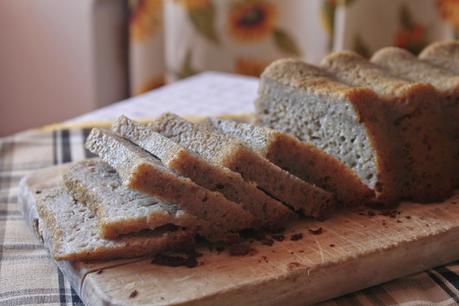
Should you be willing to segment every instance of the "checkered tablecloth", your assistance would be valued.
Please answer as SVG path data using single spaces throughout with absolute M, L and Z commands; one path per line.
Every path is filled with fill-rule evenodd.
M 92 156 L 84 148 L 83 143 L 90 131 L 90 127 L 68 127 L 56 126 L 51 129 L 32 130 L 0 139 L 0 305 L 84 305 L 66 279 L 53 263 L 48 253 L 26 225 L 17 199 L 18 183 L 23 176 L 34 170 L 63 163 L 84 159 Z M 459 261 L 435 269 L 389 282 L 379 286 L 369 288 L 334 300 L 322 303 L 322 305 L 459 305 Z M 111 119 L 106 108 L 106 117 L 92 117 L 92 121 L 98 119 Z M 141 114 L 151 118 L 157 114 Z M 154 99 L 150 104 L 154 111 Z M 203 80 L 198 78 L 196 86 Z M 225 88 L 225 84 L 220 84 L 220 88 Z M 226 82 L 223 77 L 220 82 Z

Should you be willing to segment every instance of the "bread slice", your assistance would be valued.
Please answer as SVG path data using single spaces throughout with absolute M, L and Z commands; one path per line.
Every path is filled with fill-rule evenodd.
M 230 136 L 236 137 L 275 164 L 289 172 L 301 178 L 335 194 L 338 201 L 343 204 L 355 201 L 355 190 L 354 186 L 361 184 L 359 179 L 352 170 L 335 158 L 309 143 L 302 142 L 297 138 L 291 135 L 272 129 L 247 123 L 243 123 L 230 120 L 226 120 L 210 118 L 202 123 Z M 333 201 L 321 205 L 328 207 L 333 206 Z M 316 210 L 311 202 L 311 211 Z M 316 206 L 320 204 L 320 201 L 316 201 Z
M 217 165 L 221 166 L 240 173 L 245 180 L 252 181 L 256 183 L 258 187 L 270 195 L 296 210 L 300 210 L 307 209 L 308 203 L 314 201 L 318 192 L 318 188 L 292 175 L 273 164 L 259 154 L 254 152 L 235 138 L 215 132 L 211 132 L 205 127 L 190 122 L 174 114 L 165 114 L 151 124 L 151 127 L 160 134 L 171 139 L 187 149 L 196 153 L 211 163 Z M 328 196 L 325 192 L 323 196 Z
M 107 239 L 113 239 L 123 234 L 127 234 L 147 229 L 152 229 L 171 224 L 193 230 L 199 223 L 196 217 L 180 209 L 177 205 L 165 203 L 151 196 L 133 190 L 123 185 L 121 179 L 115 170 L 102 160 L 96 159 L 80 161 L 69 168 L 63 176 L 63 181 L 68 193 L 76 200 L 85 205 L 96 215 L 100 229 L 100 237 Z
M 198 232 L 210 240 L 225 240 L 230 232 L 235 232 L 247 228 L 252 224 L 253 218 L 237 204 L 225 198 L 222 194 L 210 191 L 196 184 L 189 179 L 177 175 L 161 163 L 157 158 L 120 136 L 108 130 L 100 129 L 93 129 L 88 138 L 86 144 L 87 149 L 96 154 L 102 159 L 115 168 L 122 179 L 125 186 L 153 196 L 165 202 L 174 203 L 185 211 L 201 219 L 201 223 L 198 228 Z
M 438 101 L 440 105 L 443 116 L 442 121 L 445 125 L 453 142 L 455 155 L 455 163 L 452 167 L 456 175 L 456 187 L 459 182 L 459 153 L 459 76 L 449 71 L 434 65 L 424 60 L 419 59 L 407 50 L 394 47 L 388 47 L 380 50 L 373 55 L 371 61 L 393 73 L 399 77 L 412 81 L 416 81 L 428 83 L 434 86 L 439 93 L 441 97 Z
M 242 178 L 240 174 L 232 171 L 227 168 L 212 164 L 200 157 L 196 154 L 187 150 L 170 139 L 165 137 L 151 129 L 125 117 L 121 116 L 113 125 L 113 130 L 149 152 L 161 160 L 164 165 L 180 174 L 191 179 L 196 183 L 210 190 L 220 192 L 227 198 L 237 203 L 240 203 L 243 208 L 254 216 L 255 222 L 253 227 L 260 227 L 265 226 L 277 228 L 286 224 L 295 218 L 295 214 L 280 202 L 270 197 L 257 188 L 255 184 L 247 182 Z
M 331 167 L 327 164 L 327 169 L 337 171 L 332 180 L 320 184 L 341 193 L 340 199 L 348 205 L 359 205 L 374 199 L 375 194 L 378 201 L 390 204 L 400 199 L 400 160 L 397 147 L 390 136 L 391 128 L 387 123 L 387 119 L 381 109 L 375 94 L 367 89 L 350 87 L 334 80 L 322 69 L 305 63 L 300 60 L 287 59 L 274 62 L 262 74 L 256 106 L 258 124 L 295 136 L 300 140 L 316 147 L 344 164 L 348 169 L 334 163 Z M 320 172 L 320 167 L 314 166 L 315 171 Z M 331 180 L 326 176 L 319 179 Z M 353 177 L 348 171 L 354 172 Z M 336 186 L 343 183 L 343 187 Z
M 75 200 L 66 192 L 64 187 L 62 185 L 43 190 L 41 194 L 35 194 L 37 211 L 44 224 L 44 236 L 50 246 L 51 253 L 56 260 L 82 261 L 91 260 L 105 260 L 117 258 L 128 258 L 149 255 L 186 246 L 193 242 L 193 233 L 180 229 L 172 231 L 165 228 L 149 231 L 134 235 L 128 235 L 116 240 L 108 240 L 101 238 L 97 219 L 88 207 Z
M 419 58 L 450 71 L 456 74 L 459 74 L 459 43 L 458 39 L 453 41 L 447 41 L 437 42 L 433 43 L 427 47 L 420 53 Z
M 454 183 L 454 176 L 452 172 L 454 164 L 454 149 L 442 120 L 438 94 L 431 84 L 423 83 L 418 83 L 406 81 L 394 76 L 375 64 L 368 61 L 356 53 L 343 51 L 330 54 L 323 60 L 322 64 L 327 70 L 335 75 L 339 80 L 355 86 L 364 86 L 374 90 L 385 104 L 385 112 L 389 115 L 392 126 L 396 128 L 400 136 L 400 140 L 398 144 L 403 150 L 400 156 L 404 158 L 404 169 L 407 174 L 403 191 L 404 198 L 410 199 L 419 202 L 427 202 L 440 201 L 451 195 Z

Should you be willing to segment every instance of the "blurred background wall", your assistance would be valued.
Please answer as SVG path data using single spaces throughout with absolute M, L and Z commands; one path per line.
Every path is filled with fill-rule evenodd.
M 21 130 L 63 120 L 108 104 L 127 96 L 126 47 L 126 1 L 108 0 L 103 1 L 83 0 L 74 1 L 66 0 L 1 0 L 0 5 L 0 135 L 6 135 Z

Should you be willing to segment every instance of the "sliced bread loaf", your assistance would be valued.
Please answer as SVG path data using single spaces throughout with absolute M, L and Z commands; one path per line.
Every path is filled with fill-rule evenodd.
M 451 170 L 454 168 L 454 149 L 442 119 L 438 93 L 432 85 L 425 83 L 417 83 L 403 80 L 394 76 L 375 64 L 368 61 L 356 53 L 350 52 L 337 52 L 328 56 L 323 60 L 322 64 L 327 70 L 335 75 L 339 80 L 355 86 L 364 86 L 373 89 L 385 104 L 385 112 L 389 115 L 391 126 L 396 128 L 400 136 L 396 143 L 403 149 L 401 156 L 404 160 L 404 171 L 408 174 L 404 184 L 403 197 L 409 199 L 421 202 L 440 201 L 451 195 L 454 183 L 454 176 Z
M 453 41 L 447 41 L 437 42 L 432 44 L 427 47 L 420 53 L 419 58 L 420 58 L 454 73 L 459 75 L 459 43 L 458 39 Z
M 56 260 L 82 261 L 91 260 L 105 260 L 117 258 L 128 258 L 149 255 L 173 249 L 181 248 L 193 242 L 193 233 L 179 229 L 172 231 L 164 228 L 133 235 L 128 235 L 116 240 L 106 240 L 101 238 L 97 219 L 88 207 L 75 200 L 66 192 L 62 185 L 43 190 L 41 194 L 34 194 L 38 214 L 44 223 L 44 236 L 50 246 L 51 253 Z
M 355 191 L 355 187 L 361 184 L 360 180 L 352 170 L 335 158 L 309 143 L 303 142 L 291 135 L 272 129 L 247 123 L 243 123 L 230 120 L 226 120 L 209 118 L 202 123 L 219 131 L 237 138 L 244 142 L 254 150 L 258 152 L 272 162 L 285 170 L 301 178 L 335 194 L 338 201 L 343 204 L 349 204 L 356 200 Z M 309 208 L 314 211 L 314 207 Z M 332 205 L 332 202 L 327 205 Z
M 449 134 L 453 141 L 455 156 L 455 164 L 452 169 L 456 175 L 456 187 L 459 182 L 459 153 L 459 76 L 447 70 L 423 60 L 419 59 L 407 50 L 394 47 L 388 47 L 380 50 L 373 55 L 371 61 L 388 70 L 399 77 L 412 81 L 416 81 L 428 83 L 434 86 L 439 93 L 441 97 L 438 101 L 440 105 L 443 116 L 443 121 L 449 132 Z
M 340 195 L 343 201 L 350 205 L 358 205 L 370 201 L 376 191 L 377 200 L 386 203 L 397 202 L 400 196 L 400 160 L 397 147 L 391 138 L 391 128 L 387 123 L 387 119 L 381 109 L 375 94 L 371 90 L 360 88 L 353 88 L 333 80 L 324 70 L 307 64 L 299 60 L 288 59 L 274 62 L 264 72 L 261 77 L 258 99 L 256 103 L 257 118 L 258 124 L 296 136 L 300 140 L 313 145 L 338 160 L 351 170 L 341 170 L 342 166 L 334 164 L 332 168 L 337 171 L 354 172 L 355 178 L 342 182 L 345 193 Z M 342 176 L 353 177 L 342 173 L 336 173 L 333 179 L 337 183 Z M 317 166 L 316 171 L 322 171 Z M 334 189 L 341 188 L 335 185 Z
M 256 183 L 260 189 L 298 211 L 304 210 L 308 211 L 307 207 L 316 201 L 322 203 L 329 203 L 331 194 L 292 175 L 273 164 L 259 154 L 253 151 L 235 138 L 220 133 L 209 131 L 206 127 L 194 124 L 180 117 L 173 114 L 165 114 L 150 125 L 157 132 L 173 140 L 188 149 L 200 155 L 211 163 L 227 168 L 240 173 L 245 180 L 252 181 Z M 323 204 L 312 204 L 321 206 Z
M 201 223 L 198 228 L 198 232 L 210 240 L 225 240 L 229 233 L 238 231 L 250 227 L 253 221 L 252 217 L 237 204 L 225 198 L 222 194 L 208 190 L 196 184 L 189 179 L 179 176 L 165 166 L 156 158 L 131 142 L 108 130 L 98 129 L 93 129 L 87 139 L 86 146 L 91 152 L 97 154 L 102 159 L 115 168 L 122 179 L 125 186 L 153 196 L 165 202 L 174 203 L 185 211 L 201 219 Z
M 63 181 L 68 193 L 77 201 L 87 206 L 93 214 L 97 215 L 97 219 L 100 229 L 100 236 L 105 239 L 113 239 L 121 235 L 136 232 L 147 229 L 154 229 L 168 224 L 172 224 L 192 230 L 200 223 L 196 217 L 185 212 L 176 205 L 164 203 L 153 197 L 133 190 L 123 185 L 121 179 L 115 170 L 102 160 L 96 159 L 80 161 L 69 168 L 63 176 Z
M 164 165 L 180 174 L 191 179 L 198 184 L 210 190 L 221 192 L 224 196 L 233 201 L 240 204 L 247 211 L 251 213 L 255 220 L 254 227 L 271 226 L 277 227 L 283 226 L 289 221 L 294 219 L 295 214 L 280 202 L 270 197 L 257 188 L 255 184 L 247 182 L 242 178 L 240 174 L 232 171 L 227 168 L 210 163 L 194 153 L 187 150 L 172 140 L 139 123 L 122 116 L 113 125 L 113 130 L 155 156 L 160 159 Z

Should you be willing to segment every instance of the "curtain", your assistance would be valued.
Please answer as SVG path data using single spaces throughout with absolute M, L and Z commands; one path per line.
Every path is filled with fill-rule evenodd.
M 395 45 L 417 53 L 432 41 L 459 38 L 459 0 L 250 0 L 133 0 L 129 6 L 129 74 L 131 94 L 135 95 L 160 86 L 166 83 L 208 70 L 214 70 L 253 76 L 258 76 L 269 63 L 278 58 L 299 57 L 310 63 L 318 63 L 324 55 L 331 51 L 346 49 L 356 51 L 367 57 L 383 46 Z

